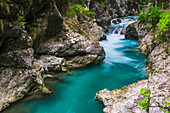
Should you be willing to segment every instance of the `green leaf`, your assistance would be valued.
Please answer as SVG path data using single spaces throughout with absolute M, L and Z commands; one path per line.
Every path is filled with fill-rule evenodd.
M 163 111 L 163 108 L 159 108 L 160 111 Z

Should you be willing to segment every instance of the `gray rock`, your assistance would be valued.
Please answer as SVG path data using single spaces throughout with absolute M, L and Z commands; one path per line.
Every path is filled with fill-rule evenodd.
M 34 87 L 35 83 L 36 76 L 34 74 L 33 76 L 33 71 L 30 69 L 20 69 L 10 68 L 6 68 L 0 67 L 0 99 L 0 111 L 7 107 L 12 103 L 22 98 Z
M 29 49 L 17 50 L 5 53 L 1 53 L 0 56 L 0 65 L 3 66 L 11 67 L 24 68 L 30 69 L 32 66 L 33 61 L 34 57 L 34 50 L 31 48 L 27 48 Z
M 45 65 L 47 69 L 47 70 L 51 72 L 52 71 L 63 71 L 62 68 L 63 63 L 66 61 L 64 58 L 54 57 L 56 56 L 45 55 L 47 56 L 41 56 L 39 60 L 43 62 Z
M 142 39 L 148 34 L 147 28 L 149 28 L 147 26 L 143 24 L 139 24 L 139 21 L 138 21 L 136 22 L 135 22 L 127 26 L 125 36 L 126 39 L 138 40 L 139 42 L 140 45 Z
M 97 36 L 96 35 L 102 29 L 95 30 L 97 33 L 91 33 L 92 29 L 87 29 L 87 28 L 89 26 L 81 25 L 83 29 L 84 28 L 85 28 L 88 30 L 81 31 L 84 33 L 79 33 L 75 32 L 76 28 L 74 29 L 73 30 L 71 26 L 70 28 L 70 24 L 72 24 L 71 20 L 64 23 L 66 30 L 63 36 L 64 37 L 66 38 L 51 39 L 47 41 L 36 45 L 35 48 L 35 52 L 38 54 L 43 55 L 49 55 L 66 59 L 67 63 L 66 62 L 65 67 L 67 64 L 68 68 L 68 69 L 72 69 L 80 67 L 84 67 L 85 65 L 101 63 L 105 57 L 105 53 L 103 47 L 101 47 L 97 41 L 99 37 Z M 82 64 L 74 60 L 76 59 L 76 58 L 80 60 L 79 62 L 82 62 Z M 66 66 L 63 70 L 67 70 Z M 92 25 L 92 27 L 95 26 L 97 25 Z M 92 34 L 90 37 L 89 34 Z M 77 20 L 73 21 L 76 22 L 76 21 Z M 84 34 L 88 33 L 87 34 L 87 35 Z M 89 61 L 86 60 L 89 59 Z M 78 63 L 76 65 L 76 62 Z M 61 65 L 60 67 L 62 67 Z
M 68 69 L 74 69 L 87 66 L 87 65 L 94 64 L 98 64 L 102 62 L 104 58 L 104 56 L 100 55 L 102 56 L 100 56 L 93 54 L 89 54 L 82 56 L 78 56 L 72 59 L 67 61 L 66 64 L 65 64 Z
M 140 89 L 144 87 L 147 87 L 147 80 L 142 80 L 127 86 L 126 86 L 122 88 L 119 90 L 114 90 L 110 91 L 106 89 L 104 89 L 96 93 L 96 95 L 95 99 L 104 105 L 106 107 L 102 110 L 106 113 L 146 113 L 141 111 L 143 110 L 137 105 L 137 104 L 139 100 L 143 98 L 143 97 L 140 96 Z
M 125 36 L 126 39 L 137 40 L 138 40 L 138 33 L 135 27 L 134 28 L 134 24 L 131 24 L 127 26 Z
M 13 29 L 11 28 L 9 31 L 9 33 L 7 32 L 2 36 L 4 37 L 0 37 L 2 39 L 4 39 L 4 41 L 0 43 L 2 44 L 1 47 L 1 51 L 6 51 L 4 52 L 8 51 L 12 51 L 18 49 L 24 49 L 31 48 L 33 44 L 33 41 L 31 37 L 27 35 L 29 34 L 25 31 L 23 30 L 14 29 L 13 27 Z M 11 29 L 13 30 L 11 31 L 10 31 Z

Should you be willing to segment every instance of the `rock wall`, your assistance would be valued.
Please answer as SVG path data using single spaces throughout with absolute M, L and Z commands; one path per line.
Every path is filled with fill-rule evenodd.
M 170 101 L 170 70 L 170 52 L 169 50 L 170 46 L 169 41 L 162 43 L 158 40 L 155 39 L 153 31 L 147 32 L 147 27 L 143 25 L 139 25 L 138 22 L 132 24 L 127 27 L 126 38 L 139 40 L 138 44 L 140 49 L 143 54 L 148 55 L 147 63 L 149 76 L 148 80 L 142 80 L 132 84 L 128 86 L 126 86 L 118 90 L 116 90 L 110 91 L 106 89 L 99 91 L 96 95 L 95 99 L 104 105 L 105 107 L 103 111 L 106 113 L 146 113 L 146 111 L 142 111 L 142 108 L 137 105 L 138 101 L 144 99 L 144 97 L 140 95 L 140 89 L 145 87 L 150 89 L 151 91 L 149 110 L 149 113 L 163 113 L 165 112 L 159 110 L 160 106 L 162 107 L 166 107 L 166 103 L 162 101 L 165 100 Z M 163 35 L 165 39 L 169 40 L 169 29 L 166 29 Z M 137 35 L 132 35 L 136 33 L 137 31 Z M 133 30 L 128 30 L 131 29 Z
M 3 24 L 1 20 L 1 24 L 0 35 L 0 112 L 12 103 L 13 103 L 27 95 L 38 93 L 51 93 L 51 91 L 47 88 L 45 84 L 44 79 L 49 76 L 47 72 L 56 72 L 66 71 L 77 68 L 84 67 L 91 64 L 98 64 L 102 62 L 105 57 L 105 53 L 103 47 L 99 46 L 98 40 L 104 35 L 103 28 L 97 25 L 98 24 L 89 18 L 80 23 L 77 19 L 77 17 L 71 18 L 61 15 L 65 13 L 65 1 L 56 0 L 56 4 L 50 1 L 46 1 L 42 0 L 41 2 L 33 1 L 30 3 L 26 2 L 23 6 L 23 1 L 10 1 L 10 0 L 6 2 L 9 4 L 10 13 L 6 15 L 4 10 L 0 10 L 0 19 L 3 19 Z M 17 20 L 14 14 L 19 14 L 26 19 L 25 20 Z M 23 24 L 23 21 L 27 22 L 27 24 Z M 7 17 L 11 17 L 12 21 Z M 2 9 L 1 5 L 0 9 Z

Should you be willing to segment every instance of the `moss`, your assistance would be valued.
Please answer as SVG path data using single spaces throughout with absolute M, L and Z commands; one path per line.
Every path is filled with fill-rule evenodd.
M 112 100 L 112 98 L 105 98 L 107 101 Z

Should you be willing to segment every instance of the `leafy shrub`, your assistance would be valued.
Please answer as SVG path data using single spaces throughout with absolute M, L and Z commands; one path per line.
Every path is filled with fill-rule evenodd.
M 78 5 L 73 5 L 71 8 L 73 9 L 77 12 L 81 11 L 85 14 L 89 16 L 94 15 L 95 15 L 95 12 L 90 11 L 85 9 L 86 8 L 81 5 L 76 4 Z
M 149 30 L 154 29 L 155 34 L 154 32 L 154 34 L 158 36 L 157 37 L 156 39 L 157 39 L 162 43 L 166 41 L 166 40 L 163 36 L 162 34 L 165 33 L 164 30 L 165 29 L 170 28 L 170 12 L 166 12 L 162 11 L 157 8 L 153 7 L 148 7 L 148 8 L 147 12 L 142 11 L 139 15 L 138 20 L 141 22 L 139 23 L 143 23 L 148 26 L 148 27 L 147 31 L 151 31 Z
M 70 8 L 66 13 L 67 17 L 71 17 L 72 18 L 76 16 L 76 12 L 72 9 Z
M 151 90 L 150 89 L 142 88 L 141 87 L 140 94 L 145 96 L 147 99 L 140 100 L 138 103 L 139 106 L 144 108 L 141 109 L 143 110 L 148 110 L 150 98 Z
M 170 113 L 170 102 L 169 102 L 166 100 L 163 101 L 166 103 L 166 107 L 164 108 L 163 109 L 162 107 L 158 110 L 163 111 L 166 113 Z
M 86 9 L 85 8 L 84 6 L 77 4 L 76 5 L 72 5 L 68 11 L 66 13 L 67 16 L 70 17 L 75 17 L 76 14 L 80 14 L 80 11 L 84 14 L 88 16 L 92 16 L 91 17 L 95 15 L 95 12 L 90 11 Z
M 159 29 L 159 32 L 161 32 L 165 29 L 170 28 L 170 12 L 163 12 L 161 16 L 161 18 L 158 24 L 157 25 Z
M 154 25 L 156 25 L 156 23 L 158 23 L 160 18 L 161 12 L 158 8 L 153 7 L 149 6 L 151 7 L 148 7 L 148 9 L 146 13 L 144 12 L 146 11 L 142 11 L 139 15 L 138 20 L 142 23 L 146 22 L 150 22 Z
M 141 109 L 144 110 L 148 111 L 149 109 L 150 104 L 150 100 L 151 90 L 146 88 L 141 88 L 140 93 L 140 94 L 145 96 L 146 98 L 147 99 L 140 100 L 138 103 L 139 106 L 144 108 Z M 166 103 L 166 107 L 158 106 L 161 108 L 158 110 L 163 111 L 166 113 L 170 113 L 170 102 L 169 102 L 166 100 L 163 101 Z M 152 105 L 151 107 L 153 107 Z

